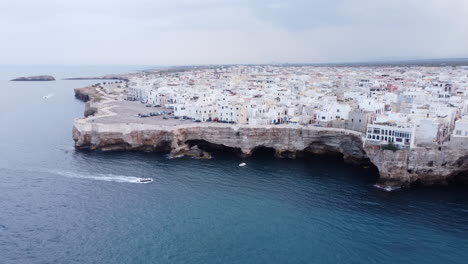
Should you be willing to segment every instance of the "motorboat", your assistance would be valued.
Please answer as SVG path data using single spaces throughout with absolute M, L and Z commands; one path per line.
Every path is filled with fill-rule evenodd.
M 401 189 L 401 187 L 397 186 L 386 186 L 378 184 L 377 184 L 372 185 L 376 188 L 389 192 L 397 191 Z
M 55 95 L 51 93 L 52 94 L 50 94 L 43 96 L 43 99 L 48 99 L 52 97 L 53 96 Z
M 142 183 L 149 183 L 153 182 L 153 179 L 151 178 L 139 178 L 139 182 Z
M 239 166 L 240 167 L 246 166 L 248 164 L 244 163 L 240 163 Z

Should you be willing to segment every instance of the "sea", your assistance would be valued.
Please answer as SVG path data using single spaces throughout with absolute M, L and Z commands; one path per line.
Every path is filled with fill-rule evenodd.
M 67 81 L 61 78 L 89 76 L 145 70 L 149 66 L 44 66 L 2 65 L 0 72 L 0 263 L 200 263 L 438 263 L 468 263 L 468 188 L 459 186 L 419 188 L 388 193 L 373 187 L 378 175 L 374 170 L 347 165 L 338 157 L 310 157 L 295 160 L 277 159 L 267 152 L 245 160 L 229 154 L 215 156 L 213 160 L 170 159 L 163 153 L 141 153 L 76 151 L 73 146 L 72 133 L 73 120 L 83 116 L 84 103 L 75 99 L 73 89 L 98 82 L 91 80 Z M 14 77 L 51 74 L 58 80 L 53 82 L 10 82 Z M 138 177 L 151 177 L 155 181 L 147 184 L 138 183 Z M 238 167 L 244 161 L 246 166 Z

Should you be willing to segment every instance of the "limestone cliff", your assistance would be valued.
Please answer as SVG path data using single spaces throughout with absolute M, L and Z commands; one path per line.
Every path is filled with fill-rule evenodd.
M 219 124 L 191 124 L 170 127 L 141 124 L 112 124 L 90 123 L 83 120 L 76 120 L 73 130 L 73 137 L 76 149 L 84 149 L 108 151 L 117 150 L 140 151 L 153 151 L 172 152 L 173 156 L 187 154 L 193 157 L 202 152 L 201 157 L 209 157 L 209 153 L 217 150 L 228 151 L 245 156 L 252 155 L 258 148 L 273 148 L 278 157 L 286 157 L 293 158 L 300 155 L 338 153 L 342 154 L 345 161 L 357 164 L 373 164 L 378 168 L 380 175 L 380 183 L 387 186 L 408 186 L 414 183 L 429 184 L 446 184 L 454 179 L 464 178 L 465 173 L 468 169 L 468 157 L 462 153 L 448 149 L 420 149 L 391 151 L 382 149 L 375 145 L 364 146 L 360 133 L 340 129 L 296 126 L 243 126 Z M 197 146 L 194 152 L 192 146 Z
M 454 181 L 466 181 L 466 174 L 468 170 L 468 155 L 460 151 L 448 148 L 416 148 L 409 150 L 399 150 L 395 151 L 387 150 L 382 150 L 379 146 L 371 145 L 365 147 L 367 154 L 374 165 L 376 165 L 379 171 L 381 181 L 386 185 L 394 185 L 398 186 L 418 183 L 426 185 L 444 185 Z
M 76 122 L 73 131 L 73 136 L 76 148 L 85 148 L 95 150 L 145 150 L 149 151 L 168 150 L 173 150 L 185 145 L 197 145 L 202 148 L 225 147 L 247 156 L 251 155 L 259 147 L 271 148 L 276 151 L 277 156 L 290 157 L 302 152 L 319 153 L 342 153 L 345 160 L 352 162 L 362 162 L 368 158 L 364 150 L 360 134 L 352 131 L 328 128 L 282 126 L 262 127 L 220 125 L 216 124 L 210 125 L 205 124 L 197 125 L 188 125 L 171 127 L 136 124 L 92 124 L 84 122 Z

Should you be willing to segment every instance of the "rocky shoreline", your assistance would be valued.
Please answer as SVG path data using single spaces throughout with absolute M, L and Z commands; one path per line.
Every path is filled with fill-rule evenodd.
M 275 153 L 275 157 L 288 158 L 294 158 L 309 155 L 336 154 L 341 155 L 344 161 L 353 164 L 368 166 L 374 165 L 378 170 L 380 175 L 379 182 L 380 186 L 407 187 L 414 184 L 431 185 L 444 185 L 453 182 L 466 181 L 468 168 L 468 155 L 448 148 L 439 149 L 423 148 L 417 148 L 409 150 L 383 150 L 379 145 L 366 145 L 361 133 L 342 129 L 295 125 L 259 126 L 236 125 L 213 123 L 190 123 L 172 126 L 138 123 L 100 123 L 99 118 L 104 116 L 118 115 L 110 110 L 108 105 L 111 100 L 96 101 L 92 98 L 105 96 L 90 87 L 75 90 L 77 98 L 88 102 L 86 106 L 87 113 L 85 118 L 75 120 L 73 130 L 73 138 L 75 142 L 75 148 L 80 150 L 161 152 L 170 153 L 171 157 L 189 156 L 196 158 L 211 158 L 212 154 L 219 152 L 226 152 L 245 157 L 253 155 L 261 149 L 268 149 Z
M 93 97 L 97 97 L 99 94 L 96 88 L 91 86 L 87 87 L 78 88 L 74 89 L 75 97 L 76 98 L 82 101 L 86 102 L 90 101 Z

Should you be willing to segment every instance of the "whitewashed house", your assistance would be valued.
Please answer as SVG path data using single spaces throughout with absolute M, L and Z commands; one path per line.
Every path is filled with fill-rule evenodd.
M 380 124 L 368 124 L 367 129 L 366 138 L 366 142 L 374 144 L 378 144 L 382 145 L 391 144 L 395 145 L 401 148 L 413 148 L 415 144 L 415 127 L 411 125 L 400 125 L 389 123 L 382 123 Z

